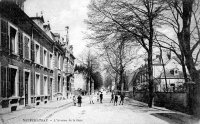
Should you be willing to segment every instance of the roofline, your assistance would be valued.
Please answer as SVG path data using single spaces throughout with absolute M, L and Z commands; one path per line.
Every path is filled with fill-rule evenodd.
M 20 13 L 22 13 L 25 18 L 33 27 L 32 28 L 38 31 L 40 32 L 38 33 L 42 33 L 40 35 L 44 36 L 47 40 L 49 43 L 54 44 L 54 41 L 40 28 L 27 14 L 16 5 L 16 4 L 4 1 L 5 2 L 0 2 L 0 4 L 4 5 L 5 4 L 9 6 L 11 6 L 16 9 L 18 9 Z

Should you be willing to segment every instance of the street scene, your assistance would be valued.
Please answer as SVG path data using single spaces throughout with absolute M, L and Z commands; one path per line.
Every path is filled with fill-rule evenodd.
M 83 97 L 83 102 L 81 106 L 82 107 L 74 106 L 71 101 L 67 101 L 60 103 L 51 103 L 50 102 L 51 106 L 44 106 L 36 107 L 31 109 L 18 111 L 11 113 L 7 115 L 3 115 L 1 119 L 4 124 L 41 124 L 55 124 L 53 123 L 60 124 L 72 123 L 83 124 L 121 124 L 123 123 L 130 124 L 184 124 L 197 123 L 197 120 L 186 114 L 181 113 L 158 107 L 148 108 L 147 104 L 146 104 L 126 98 L 124 105 L 119 105 L 119 100 L 116 107 L 115 105 L 109 102 L 111 98 L 109 93 L 109 95 L 105 95 L 102 103 L 98 102 L 94 98 L 94 104 L 89 104 L 89 97 Z
M 0 124 L 64 124 L 68 123 L 89 124 L 200 124 L 200 30 L 199 26 L 200 22 L 200 0 L 58 0 L 0 0 Z

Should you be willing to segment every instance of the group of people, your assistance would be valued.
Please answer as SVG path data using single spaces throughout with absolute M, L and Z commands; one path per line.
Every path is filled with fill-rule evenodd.
M 102 103 L 103 95 L 101 91 L 100 95 L 98 91 L 96 98 L 97 96 L 97 101 L 98 103 L 100 99 L 100 103 Z M 93 94 L 90 94 L 89 96 L 90 104 L 94 104 L 93 97 L 94 97 Z
M 81 95 L 78 95 L 77 99 L 76 96 L 73 96 L 73 101 L 75 107 L 77 102 L 78 104 L 78 106 L 81 107 L 82 99 Z
M 78 106 L 81 107 L 82 99 L 81 95 L 78 95 L 77 99 L 76 96 L 73 96 L 73 103 L 75 107 L 77 102 L 78 104 Z M 100 95 L 98 92 L 97 95 L 97 101 L 98 103 L 100 99 L 100 103 L 102 103 L 103 95 L 101 91 Z M 89 96 L 90 104 L 94 104 L 93 98 L 93 94 L 90 94 Z
M 110 103 L 114 103 L 114 107 L 116 105 L 117 106 L 118 99 L 118 95 L 116 92 L 115 94 L 113 93 L 112 92 L 111 97 Z M 77 99 L 76 96 L 73 96 L 73 101 L 75 107 L 77 102 L 78 104 L 78 106 L 81 107 L 82 99 L 81 95 L 78 95 Z M 100 99 L 100 103 L 102 103 L 103 97 L 102 91 L 99 95 L 99 93 L 97 93 L 97 101 L 98 103 Z M 125 96 L 122 92 L 120 95 L 120 100 L 119 105 L 123 105 L 124 103 L 124 98 Z M 94 104 L 93 98 L 93 94 L 90 94 L 89 96 L 90 104 Z
M 116 105 L 117 106 L 118 99 L 118 95 L 113 93 L 112 92 L 111 97 L 110 103 L 113 103 L 114 101 L 114 107 Z M 120 96 L 120 101 L 119 105 L 122 104 L 123 106 L 124 101 L 124 97 L 125 97 L 123 93 L 121 93 Z

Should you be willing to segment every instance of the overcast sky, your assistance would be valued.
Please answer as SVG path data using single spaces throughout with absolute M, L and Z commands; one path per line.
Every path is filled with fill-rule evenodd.
M 74 54 L 76 58 L 85 48 L 86 42 L 87 41 L 83 40 L 85 34 L 81 33 L 86 31 L 86 26 L 83 21 L 87 18 L 87 5 L 89 4 L 90 0 L 26 0 L 25 5 L 25 12 L 31 17 L 36 16 L 36 12 L 39 15 L 41 15 L 41 11 L 42 11 L 45 21 L 49 21 L 53 32 L 63 33 L 64 30 L 66 26 L 69 26 L 69 36 L 70 44 L 74 46 Z

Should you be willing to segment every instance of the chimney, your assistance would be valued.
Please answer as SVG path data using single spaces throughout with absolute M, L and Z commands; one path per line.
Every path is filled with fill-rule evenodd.
M 69 30 L 69 26 L 67 26 L 65 27 L 66 35 L 66 42 L 68 46 L 69 40 L 69 32 L 68 34 Z

